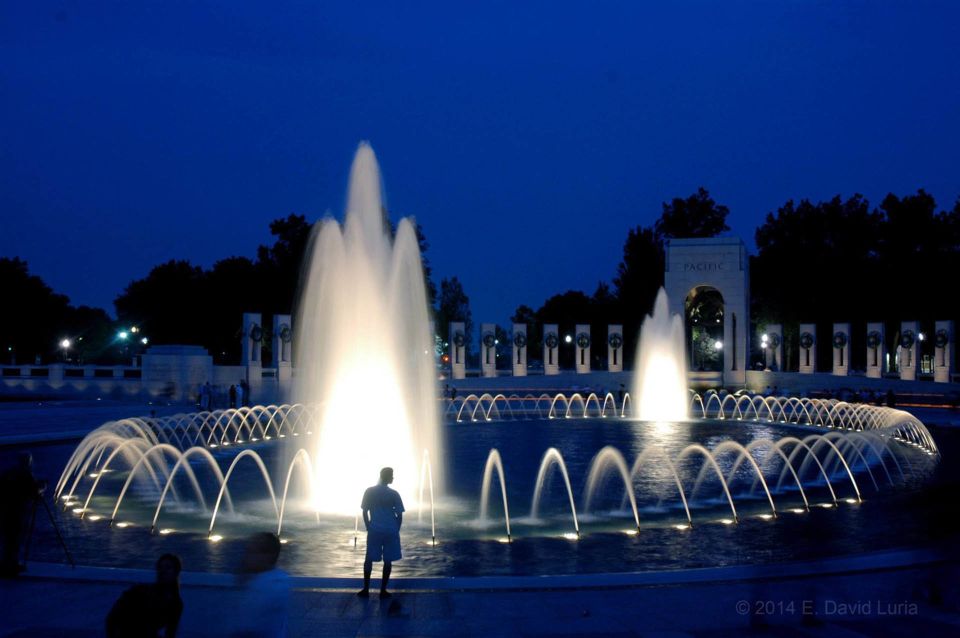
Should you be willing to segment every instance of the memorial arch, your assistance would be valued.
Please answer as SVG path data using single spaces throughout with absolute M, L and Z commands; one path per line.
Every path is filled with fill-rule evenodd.
M 744 244 L 738 238 L 704 238 L 700 239 L 672 239 L 667 242 L 664 281 L 672 312 L 683 317 L 687 339 L 688 369 L 696 371 L 717 368 L 720 383 L 727 385 L 745 385 L 750 323 L 749 308 L 749 270 L 748 257 Z

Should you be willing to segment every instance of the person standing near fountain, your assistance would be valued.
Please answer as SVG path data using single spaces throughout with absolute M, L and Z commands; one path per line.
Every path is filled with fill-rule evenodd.
M 399 531 L 402 524 L 404 508 L 400 494 L 389 486 L 394 480 L 393 469 L 385 466 L 380 472 L 380 480 L 378 484 L 367 489 L 364 493 L 361 505 L 364 523 L 367 530 L 367 542 L 364 566 L 364 588 L 358 593 L 359 597 L 368 597 L 373 562 L 384 561 L 380 594 L 381 599 L 390 597 L 387 587 L 392 569 L 392 562 L 402 558 Z

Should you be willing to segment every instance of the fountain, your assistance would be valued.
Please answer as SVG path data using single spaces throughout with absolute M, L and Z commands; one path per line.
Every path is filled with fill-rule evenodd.
M 638 400 L 637 415 L 642 421 L 661 422 L 675 422 L 685 420 L 688 416 L 688 397 L 684 330 L 682 318 L 678 315 L 670 315 L 666 291 L 662 287 L 657 295 L 652 312 L 643 322 L 638 346 L 633 386 L 633 397 Z
M 910 413 L 884 407 L 822 399 L 687 391 L 682 318 L 671 314 L 662 288 L 641 329 L 633 391 L 622 394 L 509 391 L 471 394 L 452 400 L 438 399 L 423 277 L 414 223 L 404 218 L 393 233 L 384 213 L 378 165 L 370 146 L 361 143 L 352 166 L 344 222 L 326 219 L 317 223 L 305 261 L 297 326 L 299 331 L 293 403 L 108 422 L 85 437 L 68 458 L 54 492 L 61 505 L 77 514 L 76 525 L 91 528 L 108 520 L 117 533 L 160 532 L 148 542 L 169 543 L 198 557 L 196 546 L 221 547 L 253 529 L 270 529 L 302 547 L 294 567 L 309 573 L 357 570 L 360 496 L 384 465 L 396 468 L 397 488 L 415 515 L 404 520 L 404 542 L 415 547 L 404 567 L 432 574 L 465 557 L 492 572 L 515 569 L 510 558 L 534 554 L 545 569 L 569 569 L 568 554 L 541 540 L 606 534 L 603 548 L 577 562 L 577 570 L 636 569 L 644 564 L 623 562 L 643 545 L 656 560 L 676 559 L 676 565 L 720 562 L 755 546 L 758 519 L 791 526 L 790 517 L 861 504 L 888 484 L 893 489 L 927 479 L 941 454 L 928 429 Z M 819 537 L 856 536 L 859 541 L 887 533 L 888 525 L 921 517 L 835 517 L 832 532 Z M 529 517 L 511 519 L 509 501 L 531 503 Z M 660 541 L 675 528 L 685 535 L 665 553 Z M 717 533 L 717 524 L 753 526 L 741 535 Z M 444 489 L 444 452 L 451 457 L 448 494 Z M 97 534 L 82 536 L 97 552 Z M 447 420 L 441 442 L 440 414 Z M 211 542 L 190 544 L 200 534 Z M 781 547 L 776 532 L 766 538 Z
M 317 511 L 355 513 L 363 489 L 374 482 L 381 467 L 393 466 L 401 494 L 408 506 L 417 502 L 416 482 L 424 452 L 438 489 L 442 482 L 432 337 L 429 333 L 427 298 L 415 226 L 410 218 L 401 219 L 392 238 L 382 199 L 379 167 L 372 148 L 364 142 L 357 151 L 351 170 L 344 224 L 329 218 L 318 222 L 306 257 L 298 315 L 297 375 L 294 393 L 297 401 L 320 406 L 319 433 L 311 453 L 314 462 L 312 500 Z

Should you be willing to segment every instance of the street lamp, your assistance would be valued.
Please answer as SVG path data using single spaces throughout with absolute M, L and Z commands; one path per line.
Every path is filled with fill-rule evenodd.
M 567 334 L 564 338 L 565 343 L 569 344 L 570 343 L 571 343 L 573 339 L 571 335 Z

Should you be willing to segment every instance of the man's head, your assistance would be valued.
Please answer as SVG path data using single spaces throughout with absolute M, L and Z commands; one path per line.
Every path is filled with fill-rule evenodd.
M 380 472 L 380 482 L 385 485 L 388 485 L 392 483 L 394 479 L 394 473 L 393 468 L 389 467 L 383 467 Z
M 178 583 L 181 570 L 181 561 L 176 555 L 168 553 L 160 556 L 156 563 L 156 575 L 158 584 L 169 585 L 173 585 Z
M 280 539 L 277 535 L 269 532 L 260 532 L 252 535 L 248 540 L 243 561 L 243 571 L 249 573 L 257 573 L 271 570 L 276 566 L 281 549 Z

